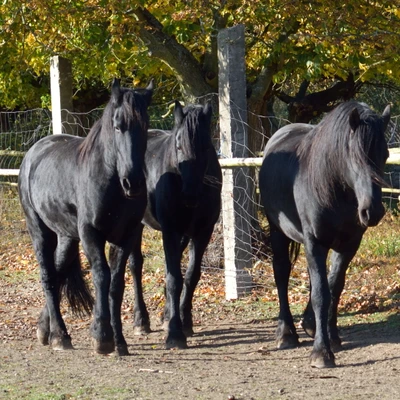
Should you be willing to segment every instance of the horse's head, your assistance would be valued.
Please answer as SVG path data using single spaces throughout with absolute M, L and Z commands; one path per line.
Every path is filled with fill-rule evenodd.
M 147 132 L 149 121 L 147 110 L 151 100 L 153 89 L 153 82 L 150 83 L 146 89 L 138 89 L 134 90 L 120 87 L 119 81 L 115 79 L 112 85 L 112 93 L 110 102 L 112 109 L 112 121 L 113 139 L 117 171 L 122 188 L 126 197 L 131 198 L 143 193 L 146 188 L 144 170 L 144 158 L 147 145 Z
M 176 100 L 174 113 L 175 121 L 173 130 L 175 137 L 175 147 L 178 166 L 182 181 L 182 195 L 184 204 L 188 207 L 196 207 L 198 203 L 198 199 L 203 189 L 204 179 L 208 164 L 209 152 L 214 150 L 211 141 L 211 124 L 212 110 L 209 102 L 205 106 L 199 105 L 190 105 L 184 108 Z
M 351 153 L 351 165 L 349 169 L 350 178 L 358 201 L 358 213 L 361 224 L 365 227 L 377 225 L 383 216 L 385 211 L 382 202 L 382 191 L 381 187 L 385 184 L 383 179 L 384 167 L 389 154 L 387 145 L 384 134 L 390 119 L 390 106 L 388 105 L 381 116 L 374 114 L 367 107 L 360 111 L 357 107 L 352 110 L 349 117 L 349 122 L 351 129 L 351 136 L 350 143 L 353 148 L 358 150 Z

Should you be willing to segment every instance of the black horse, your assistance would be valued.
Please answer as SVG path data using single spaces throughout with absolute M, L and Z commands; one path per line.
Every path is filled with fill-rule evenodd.
M 176 347 L 183 348 L 187 347 L 186 335 L 193 334 L 192 307 L 193 294 L 201 274 L 201 261 L 220 213 L 222 173 L 210 135 L 212 110 L 210 105 L 190 105 L 184 108 L 176 101 L 174 113 L 175 121 L 173 131 L 149 130 L 148 147 L 146 154 L 148 205 L 142 222 L 155 230 L 161 230 L 166 261 L 166 304 L 164 312 L 164 321 L 168 326 L 168 334 L 166 340 L 166 348 Z M 130 268 L 134 278 L 135 297 L 134 316 L 134 325 L 137 333 L 150 330 L 149 316 L 142 296 L 142 273 L 143 259 L 141 251 L 141 237 L 137 237 L 133 251 L 130 257 Z M 189 264 L 183 281 L 181 270 L 182 253 L 189 243 Z
M 344 286 L 346 269 L 357 251 L 364 233 L 368 227 L 377 225 L 385 213 L 382 201 L 383 169 L 389 154 L 384 134 L 390 118 L 390 106 L 386 107 L 382 116 L 375 115 L 365 104 L 350 101 L 340 105 L 322 119 L 317 126 L 297 123 L 286 126 L 275 133 L 266 146 L 259 178 L 262 201 L 270 228 L 274 275 L 279 297 L 280 310 L 276 335 L 278 349 L 298 345 L 298 337 L 289 308 L 288 295 L 288 281 L 294 257 L 299 249 L 299 243 L 304 244 L 311 286 L 310 301 L 303 320 L 303 326 L 307 332 L 315 336 L 310 365 L 321 368 L 336 366 L 331 348 L 335 350 L 341 346 L 337 325 L 337 311 L 339 299 Z M 327 278 L 327 255 L 332 249 L 330 273 Z
M 40 268 L 42 284 L 46 300 L 46 304 L 39 318 L 37 334 L 39 341 L 60 350 L 73 347 L 60 311 L 60 297 L 64 291 L 74 311 L 92 312 L 93 300 L 83 278 L 79 259 L 78 248 L 80 240 L 90 264 L 96 293 L 94 305 L 94 318 L 91 329 L 95 344 L 95 350 L 99 353 L 110 353 L 117 347 L 119 354 L 127 354 L 127 346 L 123 336 L 120 314 L 121 301 L 119 292 L 124 276 L 125 267 L 136 231 L 140 227 L 147 201 L 144 167 L 144 158 L 147 142 L 148 117 L 147 108 L 151 100 L 153 88 L 152 82 L 146 89 L 134 90 L 120 87 L 119 80 L 113 80 L 111 98 L 104 111 L 101 119 L 96 122 L 85 139 L 64 134 L 49 136 L 38 141 L 27 153 L 22 163 L 18 182 L 20 199 L 26 218 L 27 225 Z M 107 241 L 115 245 L 115 257 L 110 269 L 105 256 L 105 245 Z

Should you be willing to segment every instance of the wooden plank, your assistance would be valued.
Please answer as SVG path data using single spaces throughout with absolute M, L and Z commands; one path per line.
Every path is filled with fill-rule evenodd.
M 10 150 L 1 150 L 0 148 L 0 156 L 14 156 L 23 157 L 25 154 L 26 153 L 22 151 Z
M 0 176 L 18 176 L 19 174 L 19 169 L 0 169 Z
M 252 158 L 234 158 L 220 159 L 219 161 L 222 169 L 223 168 L 247 167 L 261 167 L 263 158 L 261 157 L 254 157 Z M 400 165 L 400 148 L 393 148 L 389 150 L 389 157 L 386 164 L 391 165 Z
M 235 158 L 219 159 L 220 164 L 221 168 L 225 168 L 230 169 L 228 168 L 245 167 L 260 167 L 263 159 L 260 157 L 256 157 L 258 158 Z
M 248 146 L 247 113 L 245 68 L 245 44 L 244 25 L 238 25 L 219 31 L 218 36 L 219 93 L 219 120 L 221 144 L 221 154 L 234 161 L 238 157 L 245 157 L 249 155 Z M 247 179 L 249 173 L 248 168 L 238 169 L 223 169 L 223 181 L 221 197 L 222 203 L 223 234 L 224 242 L 225 290 L 226 300 L 236 299 L 252 289 L 252 278 L 249 272 L 252 266 L 252 259 L 251 227 L 248 215 L 252 215 L 252 205 L 250 201 L 252 190 L 252 181 Z
M 252 158 L 233 158 L 219 159 L 221 167 L 226 169 L 240 167 L 261 167 L 262 161 L 262 157 L 254 157 Z M 400 147 L 395 149 L 389 149 L 390 155 L 387 161 L 387 165 L 400 165 Z M 0 176 L 17 176 L 20 170 L 14 169 L 0 169 Z M 2 155 L 1 150 L 0 155 Z

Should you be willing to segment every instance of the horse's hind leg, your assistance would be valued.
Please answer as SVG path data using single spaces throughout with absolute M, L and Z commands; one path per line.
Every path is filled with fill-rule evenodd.
M 134 334 L 139 335 L 146 334 L 151 332 L 149 314 L 146 307 L 143 296 L 142 278 L 143 266 L 143 256 L 141 250 L 141 246 L 142 234 L 144 226 L 140 225 L 136 234 L 134 242 L 133 249 L 129 258 L 129 266 L 132 274 L 135 297 L 134 298 Z
M 279 300 L 279 306 L 280 308 L 276 333 L 276 341 L 278 349 L 285 349 L 295 347 L 299 345 L 298 336 L 290 309 L 288 297 L 288 287 L 289 279 L 292 267 L 289 254 L 290 239 L 285 236 L 280 230 L 270 223 L 271 240 L 271 244 L 273 255 L 273 266 L 275 282 L 277 287 Z
M 71 252 L 66 244 L 66 242 L 61 239 L 63 238 L 58 238 L 57 243 L 57 247 L 55 253 L 55 266 L 57 273 L 57 289 L 60 295 L 60 301 L 61 299 L 60 287 L 65 279 L 60 271 L 66 268 L 66 262 L 68 265 L 71 261 L 70 256 Z M 45 345 L 49 344 L 50 336 L 50 320 L 49 309 L 46 301 L 46 304 L 42 310 L 39 318 L 39 322 L 38 326 L 37 335 L 40 342 Z M 68 343 L 68 339 L 64 339 L 63 342 L 52 345 L 58 349 L 68 348 L 72 348 L 71 342 Z
M 58 236 L 57 247 L 55 253 L 55 265 L 57 273 L 57 282 L 60 299 L 64 288 L 69 302 L 74 313 L 82 314 L 83 311 L 90 315 L 93 300 L 89 291 L 82 277 L 81 266 L 79 258 L 79 242 L 70 238 Z M 41 313 L 39 320 L 38 338 L 44 344 L 48 344 L 48 338 L 50 334 L 50 320 L 47 303 Z M 58 349 L 68 349 L 73 347 L 70 340 L 66 339 L 57 345 Z M 53 342 L 53 348 L 57 346 Z
M 210 239 L 212 233 L 212 229 L 193 239 L 192 240 L 189 245 L 189 264 L 185 275 L 182 295 L 180 305 L 180 310 L 184 333 L 187 336 L 193 335 L 194 331 L 193 330 L 192 305 L 194 292 L 201 276 L 201 266 L 202 258 Z
M 48 228 L 34 211 L 30 209 L 25 210 L 27 218 L 27 226 L 31 236 L 34 249 L 40 269 L 41 282 L 46 300 L 46 305 L 39 318 L 37 332 L 38 340 L 45 345 L 49 344 L 56 350 L 71 348 L 71 340 L 61 315 L 60 308 L 58 273 L 55 264 L 54 256 L 57 244 L 57 238 L 55 233 Z

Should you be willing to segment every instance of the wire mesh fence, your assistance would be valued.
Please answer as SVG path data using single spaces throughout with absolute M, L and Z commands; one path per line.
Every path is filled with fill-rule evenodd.
M 52 126 L 51 113 L 43 108 L 21 112 L 0 112 L 0 169 L 18 169 L 24 155 L 27 150 L 42 137 L 52 134 Z M 251 222 L 251 256 L 253 268 L 250 273 L 253 278 L 252 287 L 256 285 L 271 288 L 271 280 L 264 279 L 266 271 L 272 276 L 269 252 L 263 236 L 266 226 L 266 222 L 261 209 L 260 204 L 257 179 L 259 167 L 243 167 L 242 170 L 254 192 L 245 194 L 253 204 L 253 213 L 248 215 Z M 0 253 L 14 249 L 17 244 L 29 242 L 23 214 L 19 203 L 16 182 L 17 176 L 0 176 Z M 223 236 L 222 219 L 215 227 L 214 233 L 203 260 L 203 272 L 211 274 L 221 274 L 224 264 Z M 67 120 L 70 126 L 68 131 L 80 136 L 86 136 L 94 122 L 101 116 L 102 109 L 95 109 L 88 113 L 71 113 Z M 173 121 L 170 104 L 154 107 L 150 111 L 152 128 L 171 129 Z M 268 137 L 267 132 L 272 133 L 288 122 L 283 119 L 277 118 L 258 117 L 260 122 L 258 133 L 261 137 L 260 143 L 264 146 Z M 387 133 L 387 139 L 391 147 L 398 147 L 400 143 L 400 117 L 396 116 L 391 118 L 391 123 Z M 387 166 L 385 177 L 388 183 L 394 188 L 400 189 L 400 166 Z M 144 251 L 148 263 L 155 256 L 160 263 L 160 249 L 153 246 L 145 246 Z M 385 201 L 389 207 L 396 207 L 398 202 L 398 193 L 392 192 L 384 192 Z M 218 138 L 218 121 L 215 117 L 214 129 L 216 150 L 221 158 L 227 157 L 220 152 Z M 260 153 L 254 153 L 250 152 L 253 157 L 260 157 Z M 153 237 L 148 233 L 148 238 Z M 244 291 L 250 289 L 246 287 Z

